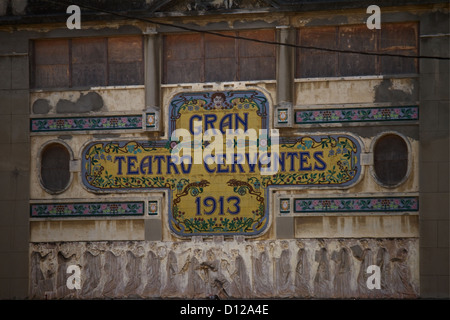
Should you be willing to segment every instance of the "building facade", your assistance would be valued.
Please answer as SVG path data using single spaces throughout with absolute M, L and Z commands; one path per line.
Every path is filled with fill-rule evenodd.
M 447 1 L 377 2 L 382 24 L 374 28 L 370 23 L 378 12 L 367 10 L 370 4 L 353 1 L 227 1 L 217 0 L 105 2 L 80 2 L 80 24 L 77 28 L 77 11 L 61 1 L 0 1 L 0 111 L 3 122 L 1 139 L 1 254 L 0 292 L 1 298 L 54 299 L 162 298 L 393 298 L 449 298 L 449 5 Z

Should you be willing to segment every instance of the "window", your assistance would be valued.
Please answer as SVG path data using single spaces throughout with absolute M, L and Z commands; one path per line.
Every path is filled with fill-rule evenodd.
M 267 44 L 224 37 L 208 34 L 198 34 L 183 34 L 165 35 L 164 40 L 164 75 L 163 82 L 168 84 L 175 83 L 190 83 L 201 82 L 266 80 L 275 79 L 276 73 L 276 57 L 275 46 Z M 226 35 L 236 36 L 269 41 L 275 41 L 275 33 L 273 29 L 252 31 L 222 32 Z
M 54 88 L 103 86 L 120 85 L 134 85 L 143 84 L 144 80 L 143 41 L 141 36 L 126 36 L 121 37 L 95 38 L 60 39 L 40 40 L 35 40 L 33 44 L 32 88 Z
M 43 148 L 41 155 L 41 183 L 44 188 L 53 193 L 63 192 L 67 187 L 70 181 L 70 154 L 66 147 L 58 143 L 52 143 Z
M 305 46 L 356 51 L 408 55 L 418 55 L 418 27 L 416 23 L 384 23 L 380 30 L 369 30 L 365 24 L 353 26 L 333 26 L 300 28 L 298 34 L 298 45 Z M 296 78 L 319 77 L 355 76 L 389 74 L 417 73 L 417 59 L 411 58 L 383 56 L 369 55 L 299 48 L 297 51 Z
M 34 71 L 34 77 L 31 78 L 34 82 L 33 87 L 43 88 L 48 87 L 70 87 L 70 79 L 69 47 L 69 40 L 41 40 L 34 43 L 34 67 L 32 71 Z
M 404 139 L 396 134 L 388 134 L 379 138 L 376 142 L 374 148 L 374 171 L 378 181 L 387 186 L 396 186 L 404 180 L 407 174 L 408 168 L 408 148 Z

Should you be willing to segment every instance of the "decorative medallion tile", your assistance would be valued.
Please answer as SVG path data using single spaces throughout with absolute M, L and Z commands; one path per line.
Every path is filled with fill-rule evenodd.
M 290 199 L 288 198 L 281 198 L 280 201 L 280 213 L 285 214 L 287 214 L 291 212 L 290 205 Z
M 158 203 L 158 201 L 154 200 L 150 201 L 148 201 L 148 214 L 151 215 L 158 215 L 159 208 Z
M 278 109 L 277 112 L 278 123 L 288 123 L 288 109 Z
M 156 113 L 147 113 L 146 116 L 146 126 L 149 128 L 154 128 L 156 125 Z

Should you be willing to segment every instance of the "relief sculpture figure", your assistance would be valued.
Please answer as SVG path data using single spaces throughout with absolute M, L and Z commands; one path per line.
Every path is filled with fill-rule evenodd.
M 307 252 L 304 247 L 304 243 L 298 240 L 297 245 L 299 248 L 297 252 L 297 261 L 295 269 L 295 295 L 298 297 L 303 297 L 307 298 L 311 296 L 311 288 L 309 283 L 310 277 L 310 269 L 308 261 Z
M 315 260 L 318 264 L 317 270 L 314 279 L 314 295 L 317 297 L 326 297 L 330 295 L 330 270 L 328 252 L 325 242 L 321 239 L 319 241 L 319 245 L 320 249 L 315 253 Z
M 47 273 L 47 278 L 42 269 L 41 263 L 45 261 L 50 259 L 52 255 L 52 251 L 42 252 L 39 247 L 38 250 L 32 252 L 30 260 L 30 297 L 39 299 L 45 297 L 45 293 L 53 291 L 53 283 L 52 279 L 51 275 Z
M 211 248 L 206 252 L 207 260 L 201 263 L 200 267 L 204 274 L 204 278 L 207 285 L 207 295 L 211 297 L 216 296 L 228 297 L 226 290 L 228 283 L 226 279 L 223 275 L 221 271 L 221 264 L 215 253 L 213 248 Z
M 177 297 L 178 292 L 178 288 L 177 284 L 178 280 L 178 265 L 176 253 L 174 251 L 178 246 L 175 242 L 172 246 L 172 248 L 167 255 L 166 264 L 166 282 L 160 294 L 164 297 Z
M 93 244 L 89 243 L 86 250 L 83 255 L 83 272 L 85 276 L 83 278 L 83 282 L 81 290 L 81 296 L 84 298 L 90 299 L 98 296 L 98 292 L 102 273 L 101 254 L 101 251 L 95 248 Z
M 341 239 L 339 241 L 341 248 L 338 252 L 336 251 L 333 252 L 332 259 L 336 264 L 335 268 L 334 287 L 334 296 L 341 298 L 347 298 L 353 295 L 351 288 L 352 272 L 352 267 L 351 256 L 348 248 L 346 248 L 344 243 Z
M 411 298 L 416 296 L 415 290 L 411 282 L 411 273 L 410 268 L 407 262 L 408 256 L 408 250 L 405 248 L 400 248 L 397 252 L 396 257 L 391 260 L 393 264 L 392 277 L 392 283 L 395 295 L 400 298 Z
M 112 298 L 117 296 L 117 293 L 120 289 L 121 282 L 123 277 L 123 273 L 120 258 L 120 254 L 121 253 L 117 252 L 117 257 L 113 252 L 115 248 L 110 248 L 110 250 L 106 251 L 105 255 L 104 274 L 106 278 L 105 283 L 103 289 L 103 296 Z
M 253 265 L 252 265 L 254 289 L 255 295 L 262 298 L 271 296 L 273 293 L 273 289 L 272 284 L 270 278 L 271 274 L 270 267 L 271 262 L 264 243 L 258 243 L 257 246 L 259 252 L 259 256 L 255 257 L 252 252 L 252 257 Z
M 56 293 L 58 298 L 64 298 L 75 293 L 67 287 L 67 280 L 68 276 L 67 271 L 68 266 L 72 264 L 77 264 L 71 261 L 74 255 L 75 257 L 75 253 L 71 253 L 69 250 L 61 249 L 57 254 L 57 260 L 58 264 L 57 273 L 57 277 L 56 282 L 57 286 Z
M 358 245 L 351 247 L 353 254 L 356 259 L 360 261 L 360 267 L 359 272 L 357 278 L 358 296 L 363 298 L 367 298 L 373 292 L 368 288 L 367 284 L 367 280 L 370 275 L 367 271 L 367 269 L 369 266 L 374 264 L 373 257 L 373 252 L 369 247 L 368 240 L 361 240 L 360 242 L 361 246 Z
M 237 298 L 243 298 L 243 299 L 251 297 L 251 289 L 250 280 L 248 276 L 246 265 L 244 260 L 237 249 L 232 249 L 231 252 L 232 257 L 234 260 L 234 268 L 233 272 L 228 271 L 232 280 L 230 286 L 230 296 Z M 228 263 L 227 268 L 228 270 Z
M 377 239 L 377 244 L 379 248 L 377 253 L 376 260 L 376 264 L 380 269 L 380 296 L 386 296 L 390 295 L 392 291 L 391 288 L 392 281 L 391 276 L 391 267 L 390 254 L 384 243 L 386 241 L 382 239 Z
M 185 291 L 185 295 L 190 298 L 197 298 L 204 297 L 205 288 L 204 284 L 204 280 L 200 274 L 201 269 L 199 260 L 201 260 L 202 253 L 202 249 L 195 249 L 192 257 L 188 257 L 186 262 L 182 269 L 181 273 L 185 271 L 187 272 L 188 281 L 187 286 Z
M 158 255 L 152 250 L 147 251 L 147 262 L 145 271 L 147 276 L 147 282 L 144 287 L 143 294 L 146 297 L 150 297 L 159 296 L 161 287 L 161 276 L 160 274 L 161 270 L 160 268 L 162 256 L 161 255 L 162 251 L 166 248 L 162 247 L 159 250 L 160 254 Z
M 138 248 L 136 249 L 130 248 L 126 253 L 127 262 L 125 267 L 128 280 L 127 281 L 124 288 L 124 295 L 128 297 L 136 297 L 137 295 L 138 289 L 141 284 L 143 275 L 141 266 L 142 254 L 143 248 Z
M 291 279 L 292 271 L 290 263 L 291 253 L 289 247 L 289 243 L 288 241 L 281 242 L 282 251 L 280 256 L 277 260 L 277 275 L 276 280 L 278 291 L 278 295 L 281 297 L 288 297 L 292 296 L 292 283 Z

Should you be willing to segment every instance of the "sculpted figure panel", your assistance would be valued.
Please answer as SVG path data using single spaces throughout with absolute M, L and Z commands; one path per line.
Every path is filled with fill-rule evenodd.
M 171 298 L 216 298 L 220 299 L 281 298 L 418 298 L 418 242 L 412 239 L 312 239 L 253 241 L 239 239 L 206 241 L 168 242 L 127 241 L 105 242 L 49 243 L 30 244 L 30 298 L 38 299 Z M 81 274 L 81 289 L 72 289 L 67 286 L 67 278 L 74 275 L 66 272 L 71 265 L 79 266 Z M 367 283 L 374 275 L 367 271 L 369 266 L 377 266 L 379 271 L 379 288 L 370 288 Z
M 307 254 L 307 250 L 305 249 L 305 245 L 303 241 L 297 241 L 296 244 L 298 247 L 295 269 L 295 281 L 294 288 L 295 296 L 300 297 L 309 298 L 311 297 L 310 274 L 310 265 Z

